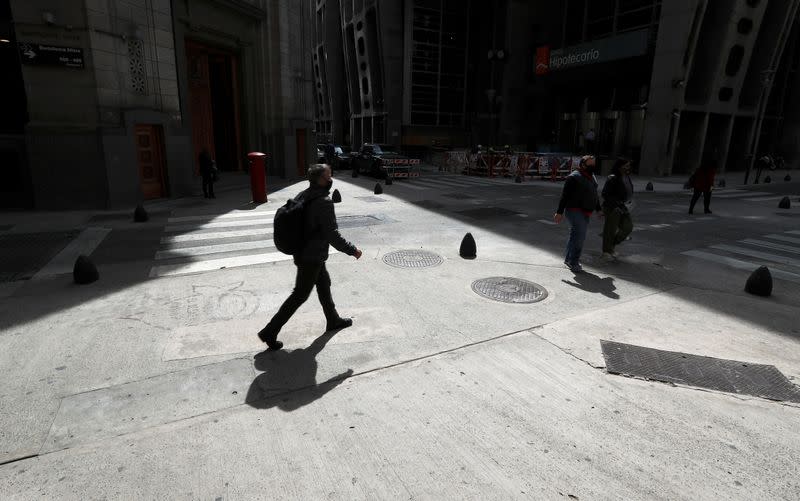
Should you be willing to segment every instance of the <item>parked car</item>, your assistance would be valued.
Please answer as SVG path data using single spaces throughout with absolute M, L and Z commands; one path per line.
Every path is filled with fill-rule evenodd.
M 316 150 L 316 154 L 317 158 L 316 162 L 319 163 L 325 163 L 325 155 L 322 147 L 317 145 Z
M 351 162 L 354 176 L 361 174 L 367 174 L 379 178 L 394 177 L 392 178 L 419 177 L 419 160 L 410 158 L 393 151 L 394 147 L 390 145 L 386 145 L 370 143 L 365 143 L 356 154 L 352 156 Z
M 336 146 L 334 148 L 334 152 L 333 169 L 347 169 L 351 168 L 352 155 L 350 147 Z

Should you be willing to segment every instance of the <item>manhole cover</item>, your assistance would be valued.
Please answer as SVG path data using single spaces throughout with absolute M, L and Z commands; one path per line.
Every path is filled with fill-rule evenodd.
M 422 250 L 402 250 L 389 253 L 383 257 L 383 261 L 388 265 L 401 268 L 423 268 L 437 266 L 444 262 L 442 257 L 434 253 Z
M 478 294 L 486 298 L 502 302 L 513 303 L 532 303 L 540 301 L 546 298 L 548 293 L 542 286 L 535 283 L 520 279 L 507 277 L 492 277 L 478 280 L 472 283 L 472 290 Z
M 778 369 L 773 366 L 660 350 L 639 346 L 601 340 L 601 345 L 608 372 L 666 382 L 710 389 L 730 393 L 751 395 L 774 400 L 800 403 L 800 388 L 787 379 Z

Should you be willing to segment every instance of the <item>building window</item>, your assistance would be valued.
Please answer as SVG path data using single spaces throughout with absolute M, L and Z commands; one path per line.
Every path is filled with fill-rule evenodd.
M 740 68 L 744 54 L 744 47 L 740 45 L 734 45 L 730 50 L 728 59 L 726 65 L 725 72 L 727 76 L 735 76 L 738 72 Z
M 131 85 L 134 92 L 141 95 L 147 95 L 147 78 L 145 69 L 145 65 L 143 45 L 143 41 L 138 39 L 129 39 L 127 43 L 129 59 L 129 68 L 131 80 Z

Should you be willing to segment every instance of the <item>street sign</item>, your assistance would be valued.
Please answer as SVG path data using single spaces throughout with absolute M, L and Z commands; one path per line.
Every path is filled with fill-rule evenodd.
M 22 64 L 41 66 L 57 66 L 84 69 L 84 57 L 82 48 L 69 47 L 19 42 L 18 47 Z

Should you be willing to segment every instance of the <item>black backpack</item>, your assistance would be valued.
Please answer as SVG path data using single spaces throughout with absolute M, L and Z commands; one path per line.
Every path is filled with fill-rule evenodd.
M 290 199 L 281 207 L 276 212 L 273 224 L 273 237 L 276 248 L 282 253 L 292 255 L 297 254 L 302 250 L 304 242 L 304 225 L 305 193 L 301 192 L 294 199 Z

